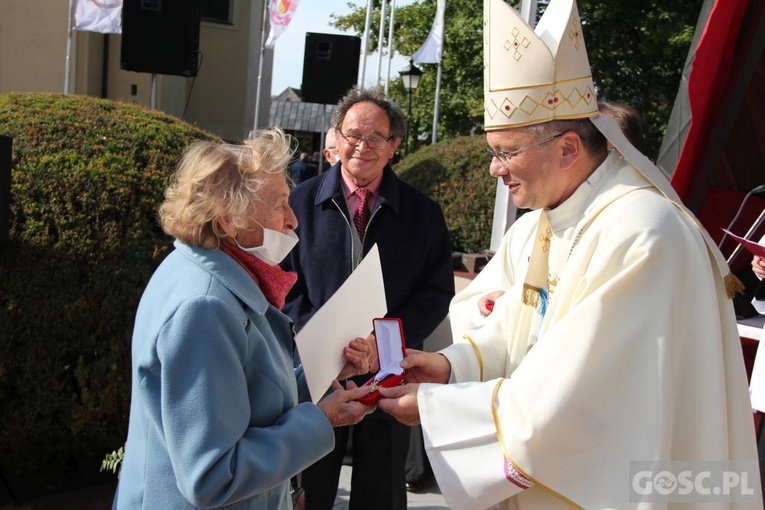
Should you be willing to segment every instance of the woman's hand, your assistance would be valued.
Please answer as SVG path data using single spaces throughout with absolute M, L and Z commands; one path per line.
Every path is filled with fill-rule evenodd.
M 373 411 L 376 406 L 363 404 L 354 400 L 368 395 L 368 387 L 358 387 L 351 381 L 347 382 L 348 390 L 344 389 L 339 382 L 336 380 L 332 382 L 332 388 L 334 391 L 319 401 L 317 405 L 327 417 L 333 427 L 337 427 L 355 424 L 359 422 L 365 416 Z
M 347 361 L 337 378 L 342 380 L 353 376 L 366 374 L 370 372 L 376 372 L 379 368 L 379 363 L 377 357 L 376 339 L 374 334 L 370 334 L 367 338 L 357 338 L 351 341 L 349 345 L 344 348 L 344 355 Z

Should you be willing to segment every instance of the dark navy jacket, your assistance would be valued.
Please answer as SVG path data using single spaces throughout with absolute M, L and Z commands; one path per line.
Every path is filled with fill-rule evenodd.
M 363 247 L 365 255 L 376 242 L 379 249 L 389 317 L 402 318 L 407 348 L 421 349 L 425 339 L 446 316 L 454 288 L 450 238 L 442 212 L 438 204 L 398 178 L 390 167 L 385 167 L 375 208 L 368 225 Z M 298 272 L 299 279 L 289 294 L 283 311 L 294 320 L 297 331 L 330 298 L 352 272 L 352 217 L 348 212 L 338 163 L 323 174 L 303 183 L 292 190 L 290 204 L 298 219 L 297 234 L 300 240 L 283 264 L 284 269 Z

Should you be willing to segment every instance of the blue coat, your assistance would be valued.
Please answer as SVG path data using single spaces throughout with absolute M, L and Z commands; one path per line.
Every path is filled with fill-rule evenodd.
M 292 509 L 288 479 L 329 452 L 334 447 L 334 434 L 328 419 L 314 404 L 299 402 L 298 386 L 292 366 L 292 337 L 290 319 L 268 303 L 248 273 L 223 251 L 194 248 L 176 241 L 176 249 L 164 260 L 150 280 L 138 308 L 132 346 L 132 396 L 128 439 L 115 507 L 121 509 L 178 509 L 228 507 L 240 509 Z M 301 384 L 301 397 L 308 394 L 305 385 Z
M 376 242 L 379 248 L 389 317 L 402 318 L 407 347 L 422 349 L 424 340 L 446 316 L 450 301 L 454 294 L 454 281 L 450 238 L 443 214 L 438 204 L 398 178 L 390 167 L 385 166 L 379 192 L 379 196 L 367 228 L 363 249 L 365 255 Z M 284 264 L 284 268 L 296 271 L 300 278 L 289 294 L 283 310 L 294 320 L 298 331 L 334 293 L 352 272 L 354 255 L 352 251 L 353 220 L 348 211 L 341 183 L 340 162 L 325 173 L 294 188 L 290 197 L 290 204 L 298 219 L 297 233 L 300 240 Z

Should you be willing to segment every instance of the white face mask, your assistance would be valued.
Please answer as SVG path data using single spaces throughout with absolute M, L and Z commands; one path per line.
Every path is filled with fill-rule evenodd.
M 242 247 L 236 239 L 234 239 L 237 246 L 243 250 L 272 266 L 279 264 L 290 252 L 298 242 L 298 238 L 294 231 L 290 230 L 288 234 L 266 228 L 257 221 L 255 222 L 263 228 L 263 245 L 250 248 Z

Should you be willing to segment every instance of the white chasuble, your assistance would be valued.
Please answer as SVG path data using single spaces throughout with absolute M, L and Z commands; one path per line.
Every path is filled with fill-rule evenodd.
M 454 331 L 455 344 L 441 351 L 451 362 L 453 385 L 421 384 L 418 399 L 426 449 L 446 502 L 454 509 L 505 508 L 515 510 L 573 508 L 657 509 L 689 507 L 658 502 L 636 502 L 631 492 L 630 463 L 645 461 L 743 461 L 757 463 L 755 438 L 742 355 L 731 301 L 727 297 L 725 284 L 696 225 L 621 158 L 614 154 L 563 205 L 547 212 L 554 235 L 550 255 L 549 282 L 552 292 L 536 342 L 530 347 L 529 334 L 536 319 L 521 302 L 522 290 L 540 211 L 528 212 L 511 227 L 496 255 L 471 284 L 454 298 L 449 314 L 454 329 L 477 323 L 477 327 Z M 478 297 L 496 290 L 506 291 L 486 320 L 475 319 Z M 761 503 L 705 503 L 704 508 L 762 508 Z M 506 469 L 505 459 L 531 484 L 523 491 Z M 753 490 L 761 492 L 758 479 Z

